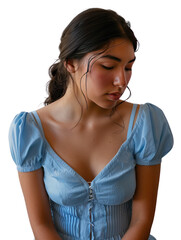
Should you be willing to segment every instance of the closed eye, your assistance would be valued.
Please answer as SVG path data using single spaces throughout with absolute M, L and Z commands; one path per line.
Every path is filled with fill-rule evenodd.
M 102 65 L 101 65 L 104 69 L 109 70 L 113 69 L 115 67 L 109 67 Z
M 126 71 L 132 71 L 132 68 L 125 68 Z

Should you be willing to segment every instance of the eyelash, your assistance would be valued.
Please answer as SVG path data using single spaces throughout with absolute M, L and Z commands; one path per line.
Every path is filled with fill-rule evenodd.
M 103 68 L 107 70 L 111 70 L 115 67 L 109 67 L 102 65 Z M 130 68 L 125 68 L 126 71 L 132 71 L 132 69 Z
M 103 68 L 107 70 L 110 70 L 114 68 L 115 67 L 109 67 L 102 65 Z
M 125 68 L 126 71 L 132 71 L 132 68 Z

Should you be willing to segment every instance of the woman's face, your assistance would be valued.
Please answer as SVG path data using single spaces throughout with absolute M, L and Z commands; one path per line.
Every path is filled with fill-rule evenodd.
M 107 109 L 113 108 L 117 103 L 124 92 L 130 80 L 132 72 L 132 67 L 135 60 L 135 56 L 133 47 L 132 43 L 128 40 L 124 39 L 116 39 L 111 42 L 108 49 L 103 53 L 95 57 L 90 63 L 89 68 L 89 72 L 82 78 L 81 83 L 81 88 L 84 93 L 86 97 L 88 102 L 92 102 L 101 107 Z M 80 75 L 82 76 L 87 70 L 87 66 L 89 58 L 102 51 L 97 51 L 99 52 L 90 53 L 85 56 L 79 69 L 77 70 L 80 72 L 78 82 L 80 88 Z

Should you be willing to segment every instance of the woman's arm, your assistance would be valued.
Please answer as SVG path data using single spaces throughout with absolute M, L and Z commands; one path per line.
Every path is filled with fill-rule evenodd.
M 28 213 L 32 229 L 36 240 L 61 240 L 61 239 L 55 229 L 53 223 L 50 208 L 49 201 L 44 185 L 43 176 L 43 172 L 42 168 L 32 172 L 27 172 L 25 173 L 19 172 L 19 176 L 20 182 L 24 196 Z
M 154 216 L 158 189 L 160 172 L 160 165 L 148 166 L 143 166 L 137 165 L 136 168 L 136 191 L 133 200 L 132 213 L 132 217 L 129 229 L 128 230 L 122 239 L 123 240 L 148 240 Z

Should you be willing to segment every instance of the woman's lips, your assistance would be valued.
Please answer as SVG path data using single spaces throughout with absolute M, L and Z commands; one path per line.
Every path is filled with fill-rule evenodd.
M 109 99 L 114 101 L 118 100 L 121 96 L 122 94 L 119 92 L 112 92 L 114 93 L 109 93 L 107 94 Z

